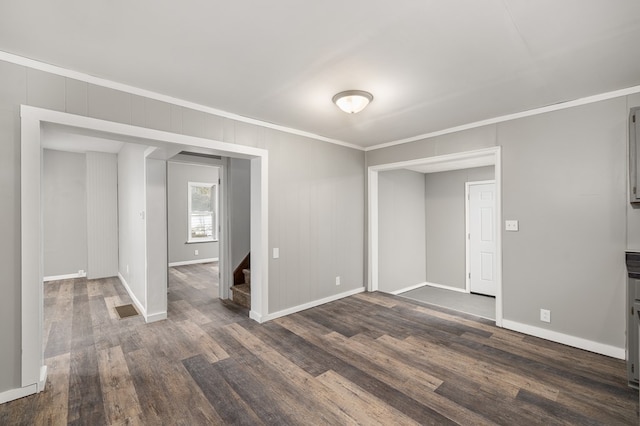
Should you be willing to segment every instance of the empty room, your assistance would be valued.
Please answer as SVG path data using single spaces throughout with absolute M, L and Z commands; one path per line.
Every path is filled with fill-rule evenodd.
M 634 0 L 541 1 L 507 0 L 305 2 L 293 1 L 137 1 L 51 2 L 28 0 L 0 4 L 0 268 L 3 272 L 0 306 L 0 425 L 406 424 L 638 424 L 640 351 L 640 154 L 640 54 L 640 3 Z

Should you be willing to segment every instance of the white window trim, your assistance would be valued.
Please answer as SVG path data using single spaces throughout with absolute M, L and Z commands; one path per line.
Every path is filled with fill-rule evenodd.
M 213 242 L 218 241 L 219 212 L 218 191 L 218 187 L 217 183 L 199 182 L 188 182 L 188 192 L 187 215 L 187 243 Z M 191 226 L 191 220 L 192 212 L 191 207 L 192 205 L 191 200 L 192 188 L 195 187 L 206 187 L 212 189 L 213 199 L 212 237 L 192 237 Z

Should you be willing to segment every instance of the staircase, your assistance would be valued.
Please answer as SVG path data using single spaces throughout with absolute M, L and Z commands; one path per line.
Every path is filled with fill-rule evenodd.
M 251 283 L 250 260 L 250 254 L 248 254 L 235 270 L 233 275 L 234 277 L 234 284 L 231 288 L 233 302 L 248 309 L 251 309 Z

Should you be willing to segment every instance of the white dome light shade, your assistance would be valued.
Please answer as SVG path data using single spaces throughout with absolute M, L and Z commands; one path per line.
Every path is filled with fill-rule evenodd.
M 333 97 L 333 102 L 343 111 L 350 114 L 357 113 L 361 111 L 373 100 L 373 96 L 368 92 L 357 90 L 350 90 L 348 91 L 340 92 Z

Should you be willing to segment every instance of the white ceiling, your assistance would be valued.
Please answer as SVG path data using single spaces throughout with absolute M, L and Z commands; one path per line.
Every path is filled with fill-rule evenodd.
M 400 140 L 469 123 L 619 89 L 640 85 L 640 0 L 372 0 L 274 1 L 248 0 L 230 1 L 210 0 L 20 0 L 0 3 L 0 50 L 233 113 L 365 147 Z M 366 110 L 356 115 L 345 115 L 330 102 L 335 93 L 350 89 L 369 90 L 376 98 Z

